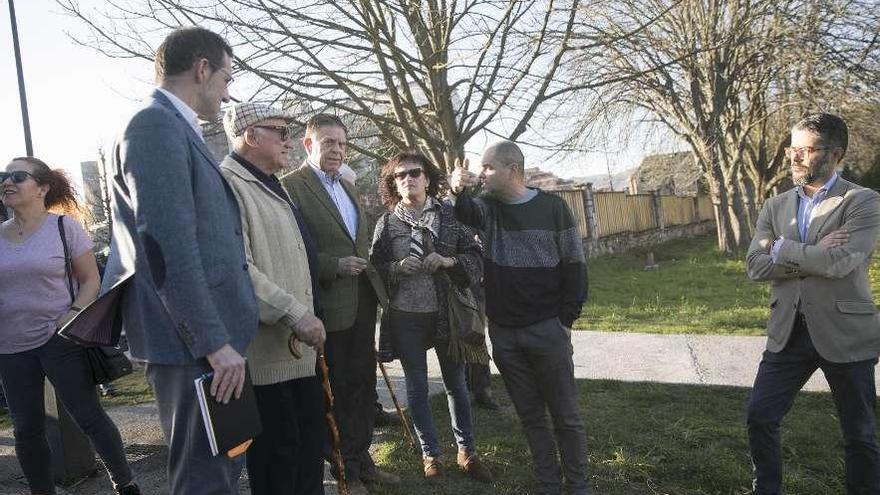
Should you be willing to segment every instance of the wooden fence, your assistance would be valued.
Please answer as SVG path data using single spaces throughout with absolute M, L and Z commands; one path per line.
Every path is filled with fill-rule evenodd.
M 675 226 L 682 226 L 714 220 L 713 207 L 709 196 L 670 196 L 651 193 L 630 195 L 623 192 L 613 192 L 607 191 L 593 192 L 591 188 L 582 188 L 547 191 L 562 198 L 569 205 L 581 235 L 585 238 L 600 238 L 628 232 L 638 233 Z M 591 225 L 595 229 L 595 233 L 591 232 Z

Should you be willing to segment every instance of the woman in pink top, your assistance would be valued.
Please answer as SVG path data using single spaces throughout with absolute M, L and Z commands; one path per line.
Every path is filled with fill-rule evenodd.
M 70 210 L 78 206 L 68 178 L 61 172 L 52 170 L 43 162 L 35 158 L 15 158 L 0 175 L 0 199 L 12 212 L 12 218 L 0 223 L 0 373 L 14 425 L 16 455 L 33 494 L 55 494 L 49 446 L 45 435 L 44 380 L 47 376 L 65 407 L 82 430 L 88 435 L 107 468 L 117 494 L 140 494 L 125 457 L 122 440 L 118 430 L 100 405 L 83 348 L 56 335 L 56 331 L 98 295 L 100 283 L 91 240 L 79 224 L 66 216 L 62 220 L 72 262 L 72 275 L 79 289 L 72 303 L 70 296 L 57 214 L 50 214 L 48 209 L 60 207 Z

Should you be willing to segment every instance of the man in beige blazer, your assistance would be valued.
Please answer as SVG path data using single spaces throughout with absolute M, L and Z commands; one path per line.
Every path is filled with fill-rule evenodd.
M 325 330 L 320 319 L 319 302 L 316 298 L 317 259 L 315 247 L 299 210 L 295 207 L 275 175 L 288 165 L 288 154 L 292 144 L 289 127 L 292 117 L 282 110 L 258 103 L 245 102 L 236 104 L 226 111 L 223 121 L 227 136 L 233 144 L 233 151 L 220 163 L 220 170 L 238 201 L 248 271 L 258 303 L 259 327 L 247 350 L 247 360 L 263 428 L 247 452 L 246 461 L 252 495 L 273 495 L 281 493 L 294 493 L 298 495 L 323 495 L 324 455 L 327 438 L 324 421 L 325 407 L 320 379 L 316 375 L 316 350 L 325 340 Z
M 339 423 L 346 478 L 353 494 L 367 492 L 361 483 L 397 483 L 400 479 L 377 469 L 368 452 L 372 439 L 375 414 L 374 410 L 376 381 L 375 334 L 377 303 L 387 301 L 383 283 L 368 260 L 371 237 L 363 209 L 353 186 L 343 179 L 339 171 L 345 157 L 347 146 L 347 130 L 343 122 L 334 115 L 318 114 L 307 122 L 303 144 L 307 152 L 307 158 L 300 168 L 282 178 L 282 183 L 301 212 L 317 247 L 319 292 L 327 338 L 325 346 L 325 353 L 330 371 L 330 381 L 336 398 L 335 413 Z
M 795 188 L 767 200 L 762 208 L 747 256 L 747 273 L 752 280 L 771 281 L 770 316 L 767 328 L 768 340 L 748 404 L 747 421 L 750 449 L 754 470 L 754 494 L 782 494 L 782 458 L 779 424 L 792 405 L 795 396 L 816 369 L 822 369 L 832 391 L 844 439 L 847 493 L 852 494 L 880 494 L 880 457 L 875 432 L 875 392 L 874 369 L 880 353 L 880 324 L 868 281 L 868 268 L 880 228 L 880 195 L 842 178 L 835 172 L 847 149 L 848 135 L 846 123 L 834 114 L 815 114 L 802 119 L 792 129 L 790 147 L 786 148 Z

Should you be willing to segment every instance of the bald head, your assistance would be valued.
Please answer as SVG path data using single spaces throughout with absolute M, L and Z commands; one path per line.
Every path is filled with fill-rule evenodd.
M 511 167 L 519 177 L 524 177 L 524 156 L 518 145 L 513 142 L 504 140 L 491 144 L 482 153 L 482 164 L 491 164 L 495 166 L 502 166 Z

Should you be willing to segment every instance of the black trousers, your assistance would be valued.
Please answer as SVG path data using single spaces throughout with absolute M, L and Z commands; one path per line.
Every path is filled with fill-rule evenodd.
M 323 495 L 324 454 L 327 441 L 327 428 L 324 418 L 325 409 L 322 389 L 318 377 L 307 377 L 269 385 L 254 386 L 254 390 L 264 432 L 256 438 L 247 453 L 246 460 L 251 492 L 255 495 Z
M 782 480 L 782 453 L 779 429 L 781 421 L 790 409 L 798 392 L 817 369 L 822 369 L 831 390 L 836 407 L 844 440 L 847 493 L 851 495 L 880 494 L 880 455 L 875 433 L 875 409 L 876 397 L 874 371 L 877 359 L 848 363 L 833 363 L 822 358 L 813 345 L 803 317 L 798 316 L 791 337 L 785 348 L 778 353 L 764 352 L 754 384 L 747 410 L 747 424 L 750 450 L 754 469 L 753 487 L 755 495 L 773 495 L 783 493 Z
M 88 436 L 108 471 L 114 486 L 124 486 L 132 480 L 132 472 L 126 460 L 121 436 L 117 428 L 100 404 L 87 359 L 84 348 L 56 335 L 43 345 L 34 349 L 13 354 L 0 354 L 0 379 L 3 383 L 10 412 L 13 420 L 16 455 L 30 488 L 35 493 L 56 494 L 52 470 L 50 449 L 46 434 L 46 414 L 44 398 L 44 380 L 48 378 L 65 407 L 80 429 Z
M 351 328 L 335 332 L 328 332 L 325 347 L 325 354 L 330 374 L 330 381 L 335 399 L 334 411 L 340 432 L 341 451 L 344 461 L 347 481 L 360 480 L 361 474 L 373 471 L 375 466 L 369 454 L 375 421 L 376 379 L 375 334 L 377 301 L 366 277 L 361 274 L 359 284 L 359 301 L 356 319 Z

